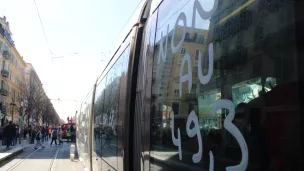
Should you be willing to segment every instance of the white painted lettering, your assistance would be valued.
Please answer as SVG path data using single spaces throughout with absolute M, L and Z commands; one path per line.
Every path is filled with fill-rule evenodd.
M 242 154 L 242 158 L 241 163 L 235 166 L 230 166 L 226 167 L 226 170 L 229 171 L 245 171 L 247 167 L 248 163 L 248 150 L 246 142 L 244 138 L 239 130 L 232 122 L 235 116 L 235 109 L 233 104 L 232 101 L 231 101 L 227 99 L 223 99 L 215 102 L 211 110 L 211 114 L 215 114 L 217 110 L 224 108 L 229 110 L 229 114 L 228 115 L 225 119 L 224 121 L 224 125 L 225 129 L 233 135 L 236 139 L 241 149 Z
M 188 52 L 187 51 L 182 60 L 182 61 L 180 73 L 180 77 L 179 90 L 180 97 L 182 97 L 182 86 L 183 82 L 188 81 L 188 90 L 189 94 L 191 92 L 192 84 L 192 67 L 191 60 L 190 56 Z M 187 61 L 188 67 L 187 67 L 188 69 L 188 73 L 185 75 L 183 75 L 184 66 L 186 61 Z
M 198 62 L 198 71 L 199 79 L 202 85 L 203 84 L 207 84 L 210 80 L 212 76 L 213 72 L 214 57 L 213 48 L 213 43 L 210 43 L 208 47 L 209 58 L 208 62 L 209 60 L 208 67 L 208 72 L 206 76 L 203 75 L 202 70 L 202 58 L 201 60 L 202 53 L 203 52 L 199 51 Z
M 198 0 L 195 0 L 193 7 L 193 11 L 192 24 L 192 28 L 195 28 L 196 14 L 197 11 L 198 13 L 202 19 L 206 19 L 204 20 L 211 18 L 211 17 L 214 13 L 215 11 L 218 7 L 218 0 L 214 0 L 214 4 L 212 9 L 209 11 L 205 11 Z
M 229 114 L 224 121 L 224 128 L 234 136 L 240 146 L 242 154 L 242 158 L 240 164 L 234 166 L 230 166 L 226 167 L 226 171 L 245 171 L 247 167 L 248 163 L 248 152 L 247 145 L 242 135 L 236 126 L 232 122 L 235 116 L 235 111 L 233 103 L 229 100 L 223 99 L 215 102 L 211 110 L 211 114 L 215 114 L 217 110 L 224 108 L 229 110 Z M 194 111 L 191 111 L 187 119 L 186 128 L 187 135 L 190 137 L 194 137 L 196 134 L 198 141 L 198 152 L 192 156 L 193 163 L 198 163 L 201 161 L 203 152 L 203 145 L 197 116 Z M 181 12 L 176 20 L 173 32 L 171 43 L 171 48 L 173 53 L 179 52 L 178 51 L 184 42 L 187 31 L 187 19 L 185 13 Z M 182 97 L 182 84 L 188 80 L 188 92 L 191 93 L 192 83 L 192 64 L 190 55 L 187 51 L 183 57 L 180 70 L 180 76 L 179 89 L 180 97 Z M 198 73 L 199 79 L 201 84 L 206 84 L 210 81 L 213 74 L 214 56 L 214 49 L 212 41 L 208 46 L 208 73 L 205 75 L 203 75 L 202 61 L 202 53 L 203 52 L 199 51 L 198 62 Z M 194 0 L 193 11 L 192 23 L 192 27 L 195 28 L 196 18 L 196 13 L 198 13 L 201 18 L 205 20 L 209 19 L 213 15 L 215 11 L 218 7 L 218 0 L 214 0 L 213 8 L 209 11 L 205 11 L 198 0 Z M 182 160 L 181 137 L 180 132 L 180 128 L 177 129 L 178 138 L 175 138 L 174 131 L 174 113 L 172 110 L 172 124 L 171 129 L 173 145 L 178 146 L 179 159 Z M 168 24 L 165 46 L 163 46 L 163 34 L 161 31 L 160 50 L 158 60 L 159 65 L 161 58 L 164 62 L 166 60 L 169 26 Z M 175 41 L 175 35 L 176 29 L 180 21 L 184 22 L 183 23 L 183 33 L 181 38 L 177 46 L 174 45 Z M 210 162 L 209 167 L 209 171 L 214 171 L 214 157 L 212 151 L 209 152 Z M 184 67 L 186 60 L 188 65 L 188 73 L 183 76 Z M 193 121 L 194 126 L 191 130 L 190 126 Z
M 180 48 L 185 39 L 186 33 L 187 20 L 186 16 L 184 12 L 181 12 L 179 16 L 176 21 L 173 32 L 171 43 L 171 48 L 173 53 L 176 53 Z M 177 27 L 180 20 L 183 22 L 183 34 L 181 39 L 177 46 L 174 45 L 175 37 L 175 32 Z
M 193 163 L 199 163 L 201 160 L 203 151 L 202 144 L 202 139 L 199 126 L 198 119 L 198 118 L 194 111 L 192 110 L 189 115 L 187 120 L 186 127 L 187 135 L 190 137 L 195 137 L 193 136 L 197 135 L 198 144 L 199 148 L 198 153 L 194 154 L 192 157 Z M 191 130 L 190 125 L 193 121 L 194 125 L 194 126 Z
M 209 164 L 209 171 L 214 171 L 214 157 L 212 151 L 210 151 L 209 154 L 210 159 Z
M 178 138 L 175 138 L 174 133 L 174 111 L 172 111 L 172 117 L 171 115 L 172 120 L 171 131 L 173 144 L 176 146 L 178 146 L 179 158 L 181 161 L 182 159 L 182 155 L 181 142 L 181 138 L 180 131 L 179 127 L 177 130 L 178 136 Z
M 159 52 L 158 63 L 159 65 L 160 61 L 160 57 L 164 63 L 165 59 L 166 61 L 167 51 L 167 46 L 168 40 L 168 36 L 165 36 L 165 46 L 163 46 L 163 38 L 164 40 L 163 36 L 163 32 L 161 32 L 160 48 Z M 167 34 L 165 35 L 168 35 L 169 29 L 169 24 L 167 27 Z

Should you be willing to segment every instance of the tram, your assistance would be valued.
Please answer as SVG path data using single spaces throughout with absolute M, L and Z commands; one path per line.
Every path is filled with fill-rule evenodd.
M 77 138 L 77 147 L 80 159 L 88 170 L 117 171 L 222 171 L 226 170 L 233 171 L 284 171 L 299 171 L 301 167 L 300 114 L 303 109 L 303 89 L 304 29 L 303 1 L 293 0 L 148 0 L 141 2 L 138 8 L 111 55 L 111 59 L 83 101 L 76 116 Z

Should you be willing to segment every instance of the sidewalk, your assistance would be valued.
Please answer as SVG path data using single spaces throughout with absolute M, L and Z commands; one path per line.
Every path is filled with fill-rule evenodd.
M 19 140 L 17 140 L 17 144 L 15 146 L 11 146 L 8 148 L 6 148 L 6 145 L 2 145 L 2 140 L 0 140 L 0 163 L 5 160 L 9 158 L 14 156 L 23 151 L 23 149 L 29 147 L 33 145 L 34 144 L 29 144 L 29 141 L 27 140 L 23 140 L 22 138 L 21 144 L 19 144 Z

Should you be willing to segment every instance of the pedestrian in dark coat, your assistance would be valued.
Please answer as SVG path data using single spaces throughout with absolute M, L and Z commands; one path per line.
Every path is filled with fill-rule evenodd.
M 9 148 L 9 147 L 12 143 L 13 138 L 16 136 L 16 130 L 13 124 L 12 125 L 12 121 L 10 121 L 8 125 L 4 128 L 4 134 L 6 141 L 6 145 L 7 147 L 5 148 Z

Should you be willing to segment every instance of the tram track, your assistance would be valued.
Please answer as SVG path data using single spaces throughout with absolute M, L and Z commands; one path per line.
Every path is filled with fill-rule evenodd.
M 55 164 L 56 158 L 57 160 L 58 153 L 61 147 L 60 145 L 57 149 L 52 161 L 51 162 L 50 166 L 48 170 L 49 171 L 54 171 L 54 166 L 57 166 Z
M 8 171 L 14 171 L 18 170 L 22 167 L 22 163 L 23 165 L 28 159 L 29 161 L 31 157 L 41 149 L 41 147 L 35 150 L 19 161 L 11 166 L 7 169 L 5 170 Z M 54 171 L 54 168 L 56 164 L 56 160 L 60 149 L 61 147 L 60 145 L 56 150 L 52 158 L 48 167 L 46 167 L 45 171 Z

